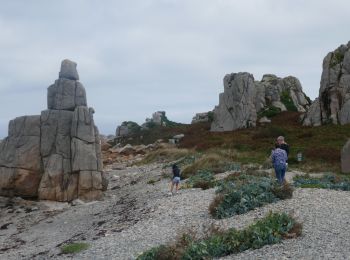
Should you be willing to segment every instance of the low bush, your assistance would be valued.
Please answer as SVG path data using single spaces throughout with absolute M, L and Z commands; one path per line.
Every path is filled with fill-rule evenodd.
M 289 183 L 284 183 L 282 186 L 278 185 L 274 185 L 273 190 L 272 188 L 272 193 L 278 198 L 282 200 L 287 199 L 288 199 L 292 198 L 294 189 L 293 188 Z
M 61 250 L 63 254 L 72 254 L 80 252 L 89 248 L 89 244 L 85 243 L 70 243 L 72 244 L 68 244 L 61 247 Z
M 281 114 L 281 109 L 278 108 L 273 106 L 269 106 L 259 112 L 258 114 L 258 118 L 266 117 L 270 118 L 275 116 L 279 114 L 280 112 Z
M 215 179 L 213 173 L 209 171 L 205 170 L 201 170 L 196 173 L 196 174 L 191 176 L 188 181 L 189 184 L 194 188 L 201 188 L 204 190 L 211 188 L 215 186 Z
M 272 203 L 281 200 L 291 198 L 293 193 L 293 188 L 287 183 L 281 186 L 272 178 L 271 178 L 267 172 L 255 171 L 248 171 L 249 174 L 234 173 L 228 176 L 222 181 L 218 181 L 217 186 L 218 186 L 217 191 L 218 195 L 214 199 L 209 206 L 209 213 L 215 218 L 225 218 L 233 216 L 233 215 L 242 214 L 255 208 L 260 207 L 268 203 Z
M 262 219 L 242 230 L 237 230 L 233 228 L 226 231 L 218 231 L 216 230 L 202 239 L 197 239 L 191 234 L 182 236 L 180 240 L 176 241 L 173 245 L 161 246 L 153 248 L 144 253 L 136 259 L 141 260 L 167 259 L 171 260 L 184 259 L 210 259 L 214 257 L 222 257 L 230 254 L 237 253 L 250 249 L 257 249 L 269 244 L 274 244 L 279 243 L 283 239 L 293 238 L 301 235 L 302 229 L 302 225 L 293 218 L 285 213 L 274 213 L 270 212 L 266 217 Z
M 230 217 L 234 215 L 241 214 L 245 213 L 257 207 L 260 207 L 268 203 L 276 202 L 279 199 L 272 193 L 273 187 L 273 182 L 269 179 L 265 178 L 260 180 L 260 182 L 246 184 L 229 192 L 225 194 L 223 199 L 221 203 L 215 209 L 213 217 L 220 219 Z
M 288 91 L 282 91 L 281 96 L 281 101 L 285 106 L 287 110 L 288 111 L 292 111 L 297 112 L 298 110 L 293 101 Z
M 337 190 L 350 191 L 350 179 L 345 177 L 341 177 L 333 174 L 327 174 L 320 178 L 311 177 L 308 175 L 302 176 L 298 176 L 294 177 L 294 186 L 304 188 L 315 188 L 332 189 Z

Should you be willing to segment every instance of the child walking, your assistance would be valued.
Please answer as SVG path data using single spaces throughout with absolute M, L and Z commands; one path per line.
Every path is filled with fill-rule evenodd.
M 173 164 L 172 167 L 173 178 L 172 178 L 170 191 L 171 193 L 172 195 L 173 193 L 173 189 L 175 184 L 175 193 L 177 193 L 179 188 L 180 178 L 180 171 L 179 167 L 175 164 Z

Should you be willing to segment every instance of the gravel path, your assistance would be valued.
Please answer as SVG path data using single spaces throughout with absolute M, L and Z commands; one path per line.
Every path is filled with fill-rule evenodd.
M 168 180 L 160 178 L 163 173 L 162 165 L 150 165 L 141 167 L 110 166 L 109 171 L 110 184 L 104 201 L 67 207 L 47 216 L 36 203 L 33 207 L 39 208 L 28 216 L 36 216 L 27 226 L 23 225 L 23 218 L 27 215 L 21 215 L 21 230 L 16 223 L 16 211 L 11 215 L 13 224 L 4 230 L 0 230 L 0 238 L 2 242 L 11 239 L 18 244 L 12 248 L 10 244 L 0 252 L 0 259 L 134 259 L 138 254 L 155 246 L 174 241 L 178 235 L 190 229 L 195 230 L 202 230 L 214 224 L 224 229 L 232 227 L 243 228 L 259 219 L 264 217 L 270 210 L 277 211 L 292 212 L 303 224 L 304 229 L 302 237 L 284 241 L 279 245 L 266 246 L 260 249 L 226 257 L 220 259 L 349 259 L 350 237 L 350 192 L 315 189 L 296 189 L 292 199 L 278 202 L 249 212 L 245 214 L 222 220 L 212 220 L 208 213 L 208 207 L 215 194 L 214 189 L 205 190 L 195 189 L 182 190 L 176 195 L 172 196 L 168 194 Z M 83 241 L 90 244 L 90 248 L 76 255 L 61 255 L 59 247 L 63 242 Z M 289 177 L 299 173 L 288 173 Z M 149 184 L 150 180 L 156 181 L 153 185 Z M 4 215 L 0 220 L 5 220 Z
M 350 218 L 350 192 L 315 189 L 296 189 L 293 199 L 283 201 L 260 208 L 242 215 L 223 220 L 211 220 L 207 210 L 209 204 L 215 194 L 213 189 L 204 191 L 196 189 L 182 191 L 176 196 L 158 198 L 150 203 L 156 210 L 152 212 L 148 219 L 140 222 L 118 235 L 101 239 L 96 242 L 91 249 L 78 256 L 79 259 L 86 259 L 94 255 L 101 259 L 133 259 L 141 252 L 155 246 L 175 240 L 176 235 L 191 228 L 197 230 L 208 226 L 212 223 L 226 229 L 230 227 L 243 228 L 268 214 L 269 211 L 282 211 L 291 213 L 304 224 L 304 233 L 301 238 L 284 241 L 281 245 L 267 246 L 259 250 L 250 251 L 234 256 L 230 256 L 222 259 L 318 259 L 322 258 L 349 259 L 350 237 Z M 294 172 L 287 175 L 290 177 L 301 172 Z M 160 186 L 166 185 L 160 182 Z
M 300 238 L 289 240 L 284 240 L 283 243 L 264 247 L 257 250 L 250 250 L 237 255 L 233 255 L 220 259 L 350 259 L 350 221 L 349 217 L 350 213 L 350 192 L 315 189 L 298 189 L 294 192 L 293 199 L 282 201 L 275 204 L 271 204 L 255 211 L 244 215 L 247 216 L 257 214 L 266 214 L 269 210 L 273 210 L 289 212 L 294 212 L 294 214 L 303 224 L 303 234 Z

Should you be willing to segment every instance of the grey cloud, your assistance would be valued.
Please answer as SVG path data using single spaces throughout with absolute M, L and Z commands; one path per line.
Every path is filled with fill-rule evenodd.
M 157 109 L 166 110 L 170 119 L 189 123 L 194 113 L 211 110 L 218 102 L 218 94 L 223 91 L 222 78 L 227 72 L 250 71 L 258 81 L 264 73 L 273 73 L 279 76 L 294 75 L 301 80 L 304 90 L 311 98 L 316 98 L 318 91 L 323 57 L 330 51 L 349 40 L 347 26 L 350 21 L 348 14 L 350 3 L 344 0 L 326 1 L 286 1 L 264 0 L 249 1 L 233 0 L 165 0 L 99 1 L 95 0 L 55 1 L 38 0 L 29 2 L 23 1 L 3 1 L 0 12 L 0 82 L 0 137 L 7 135 L 7 122 L 14 117 L 26 114 L 37 114 L 46 107 L 46 88 L 57 78 L 61 59 L 69 58 L 77 62 L 81 81 L 86 86 L 88 103 L 96 109 L 95 119 L 102 133 L 113 133 L 115 128 L 121 121 L 132 120 L 141 123 Z

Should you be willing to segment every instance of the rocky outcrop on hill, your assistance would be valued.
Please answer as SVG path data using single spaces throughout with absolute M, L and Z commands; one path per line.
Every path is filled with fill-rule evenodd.
M 339 124 L 343 125 L 349 123 L 350 123 L 350 42 L 346 45 L 342 45 L 332 52 L 327 54 L 323 61 L 323 68 L 320 85 L 319 96 L 312 104 L 304 119 L 303 124 L 307 126 L 317 126 L 328 123 Z
M 254 81 L 253 75 L 244 71 L 243 73 L 235 73 L 229 74 L 224 77 L 224 92 L 219 95 L 219 105 L 214 108 L 213 115 L 213 121 L 211 127 L 211 131 L 231 131 L 236 129 L 256 126 L 257 119 L 266 116 L 268 117 L 274 113 L 285 111 L 294 111 L 305 112 L 311 102 L 303 92 L 301 85 L 298 79 L 291 76 L 285 78 L 281 78 L 270 74 L 264 75 L 261 81 Z
M 192 119 L 191 124 L 194 124 L 204 122 L 209 122 L 211 121 L 213 116 L 213 112 L 211 111 L 209 112 L 200 113 L 196 113 L 196 114 Z
M 168 120 L 166 116 L 166 112 L 164 111 L 157 111 L 152 114 L 152 118 L 146 118 L 145 123 L 142 124 L 142 128 L 145 129 L 151 128 L 153 125 L 166 126 L 167 126 L 167 124 Z
M 77 81 L 79 77 L 76 68 L 76 63 L 65 59 L 62 63 L 58 80 L 48 88 L 48 93 L 47 97 L 48 109 L 41 112 L 41 115 L 19 117 L 10 121 L 8 137 L 0 145 L 0 195 L 9 196 L 36 197 L 40 199 L 62 201 L 70 201 L 77 198 L 91 200 L 100 198 L 105 185 L 102 169 L 101 150 L 98 130 L 94 123 L 93 116 L 94 110 L 87 107 L 85 88 Z
M 124 121 L 121 125 L 117 127 L 116 132 L 116 136 L 117 140 L 121 139 L 122 138 L 128 137 L 138 133 L 141 129 L 141 128 L 136 122 L 130 121 Z

